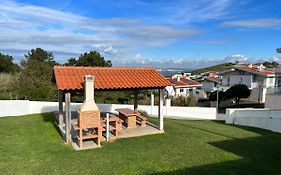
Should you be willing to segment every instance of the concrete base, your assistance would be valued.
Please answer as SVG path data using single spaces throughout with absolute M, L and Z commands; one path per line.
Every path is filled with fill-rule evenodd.
M 136 128 L 128 128 L 123 126 L 123 128 L 120 132 L 117 137 L 111 134 L 110 133 L 109 139 L 110 137 L 109 141 L 112 141 L 116 139 L 122 138 L 126 138 L 143 136 L 148 135 L 159 134 L 164 133 L 164 130 L 159 130 L 157 126 L 148 122 L 147 123 L 146 127 L 140 127 L 140 123 L 139 125 L 138 123 Z M 87 140 L 83 141 L 83 146 L 81 149 L 79 146 L 77 136 L 77 131 L 74 130 L 72 126 L 71 129 L 71 137 L 72 143 L 71 143 L 74 149 L 79 151 L 80 150 L 85 150 L 90 149 L 99 148 L 102 146 L 98 146 L 96 142 L 92 139 Z M 65 135 L 64 128 L 66 127 L 62 127 L 62 128 L 58 126 L 61 132 L 62 137 L 65 141 Z M 75 114 L 72 114 L 71 124 L 72 123 L 77 123 L 77 119 Z M 106 142 L 106 138 L 104 132 L 102 137 L 101 142 Z M 58 113 L 55 113 L 56 118 L 58 118 Z

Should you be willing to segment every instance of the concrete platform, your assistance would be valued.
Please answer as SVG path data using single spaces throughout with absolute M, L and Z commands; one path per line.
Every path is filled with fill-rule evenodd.
M 139 123 L 138 125 L 137 123 L 137 128 L 130 128 L 130 129 L 124 126 L 123 127 L 121 131 L 119 133 L 117 137 L 110 133 L 109 137 L 109 141 L 111 141 L 122 138 L 126 138 L 143 136 L 148 135 L 159 134 L 164 133 L 164 130 L 159 130 L 157 126 L 151 123 L 147 122 L 147 123 L 146 127 L 140 127 Z M 84 150 L 91 149 L 100 148 L 101 146 L 98 146 L 96 142 L 92 139 L 86 140 L 83 141 L 83 147 L 81 148 L 79 147 L 77 138 L 77 130 L 76 132 L 72 126 L 71 129 L 70 134 L 71 132 L 72 145 L 75 150 Z M 77 123 L 77 116 L 74 112 L 72 113 L 71 122 L 73 123 Z M 64 140 L 65 138 L 65 126 L 60 127 L 58 128 L 61 130 L 61 134 L 63 138 Z M 101 145 L 105 142 L 106 142 L 106 138 L 105 133 L 103 133 L 103 137 L 101 141 Z M 58 121 L 58 114 L 59 113 L 55 112 L 55 116 Z

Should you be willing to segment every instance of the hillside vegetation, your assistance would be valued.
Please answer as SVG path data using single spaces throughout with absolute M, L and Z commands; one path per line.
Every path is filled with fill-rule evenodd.
M 214 71 L 218 72 L 230 69 L 231 68 L 236 64 L 232 63 L 222 63 L 224 64 L 220 64 L 212 66 L 199 69 L 194 70 L 190 73 L 194 74 L 198 74 L 210 71 Z

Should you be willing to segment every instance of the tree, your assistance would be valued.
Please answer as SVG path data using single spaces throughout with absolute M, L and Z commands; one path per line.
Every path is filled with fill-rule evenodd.
M 13 57 L 8 55 L 3 55 L 5 54 L 0 53 L 0 73 L 13 73 L 18 72 L 20 68 L 19 67 L 17 64 L 13 63 Z
M 215 92 L 211 92 L 209 96 L 209 101 L 217 101 L 217 91 L 213 91 Z M 219 95 L 218 103 L 220 104 L 221 100 L 223 100 L 225 97 L 225 92 L 221 91 L 220 90 L 218 95 Z
M 22 70 L 20 76 L 19 87 L 20 85 L 20 92 L 21 98 L 25 99 L 34 100 L 55 100 L 56 98 L 56 90 L 55 86 L 53 82 L 53 67 L 56 63 L 54 60 L 52 52 L 48 52 L 40 48 L 35 48 L 37 49 L 32 49 L 26 56 L 25 54 L 25 58 L 26 59 L 21 62 Z
M 239 105 L 241 97 L 242 98 L 248 98 L 250 96 L 251 92 L 248 87 L 244 84 L 238 84 L 234 85 L 228 89 L 225 93 L 225 98 L 228 99 L 233 99 L 234 97 L 236 105 Z
M 68 62 L 64 64 L 67 66 L 76 66 L 78 64 L 78 60 L 75 60 L 77 59 L 72 57 L 68 59 L 67 61 Z
M 37 48 L 35 49 L 31 49 L 31 51 L 26 54 L 25 55 L 26 60 L 23 60 L 21 63 L 22 66 L 25 66 L 26 63 L 27 65 L 29 60 L 31 62 L 34 61 L 40 62 L 46 64 L 47 64 L 52 67 L 57 64 L 54 59 L 53 54 L 54 53 L 46 51 L 41 48 Z
M 111 61 L 109 60 L 104 60 L 106 59 L 102 56 L 101 56 L 99 52 L 95 51 L 91 51 L 89 52 L 85 52 L 85 53 L 80 55 L 79 59 L 77 61 L 75 58 L 71 58 L 67 60 L 69 61 L 64 65 L 77 66 L 94 66 L 107 67 L 111 67 L 112 65 Z

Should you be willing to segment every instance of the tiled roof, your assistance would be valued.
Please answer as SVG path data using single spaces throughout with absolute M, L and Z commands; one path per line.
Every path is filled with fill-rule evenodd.
M 173 84 L 176 86 L 199 86 L 202 84 L 200 83 L 195 81 L 188 78 L 182 77 L 181 76 L 180 81 L 177 81 L 176 77 L 175 79 L 169 78 L 165 78 L 168 80 Z
M 209 76 L 204 79 L 208 80 L 213 81 L 215 82 L 218 82 L 219 81 L 219 77 L 211 76 Z
M 175 81 L 175 86 L 186 86 L 187 84 L 181 81 L 177 81 L 176 83 Z
M 83 89 L 83 83 L 85 75 L 93 75 L 95 78 L 95 89 L 113 90 L 122 89 L 145 89 L 163 88 L 172 84 L 165 79 L 162 75 L 152 68 L 140 68 L 118 67 L 120 68 L 112 67 L 84 67 L 62 66 L 55 66 L 54 71 L 57 87 L 60 90 L 79 90 Z
M 243 70 L 248 71 L 260 73 L 266 75 L 272 75 L 270 74 L 274 75 L 275 73 L 275 72 L 265 69 L 258 69 L 258 67 L 256 66 L 249 67 L 247 66 L 240 66 L 239 68 Z

